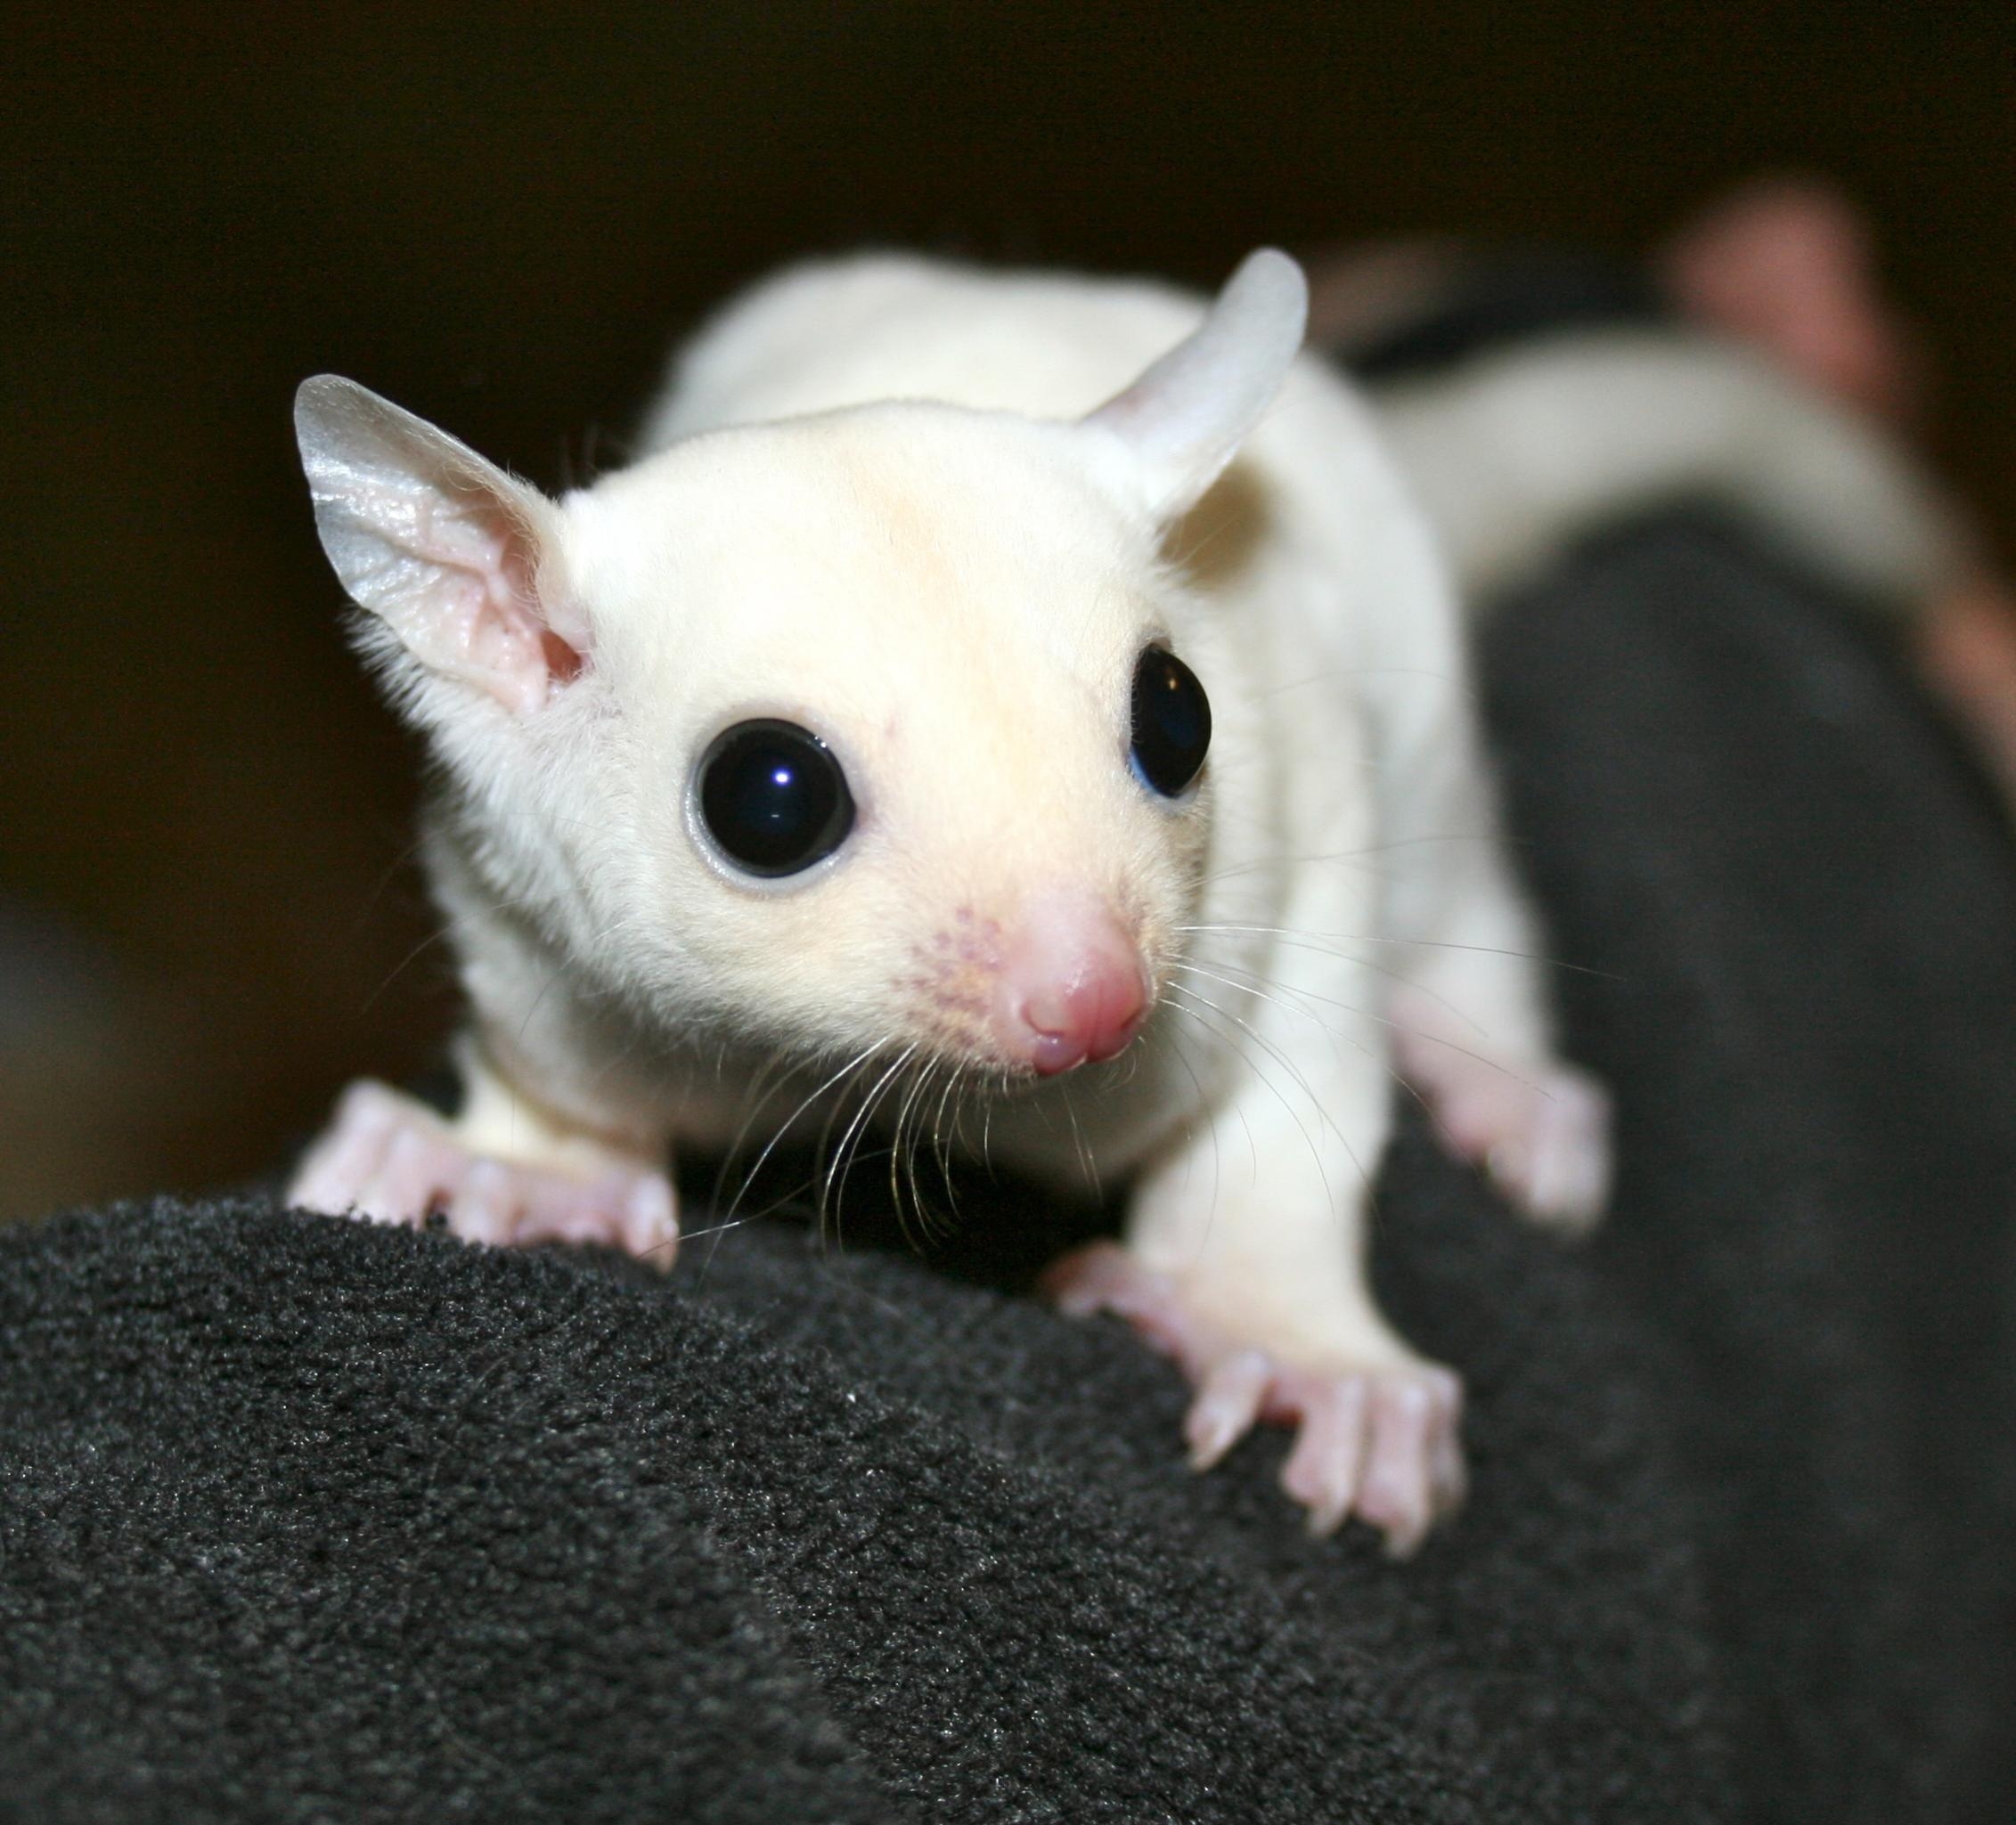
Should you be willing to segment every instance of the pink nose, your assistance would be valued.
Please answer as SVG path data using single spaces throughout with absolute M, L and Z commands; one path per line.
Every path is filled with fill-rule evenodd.
M 1077 896 L 1059 895 L 1032 902 L 1003 959 L 1000 1007 L 1001 1035 L 1009 1050 L 1045 1076 L 1115 1056 L 1128 1046 L 1147 1013 L 1148 988 L 1138 947 L 1106 908 Z

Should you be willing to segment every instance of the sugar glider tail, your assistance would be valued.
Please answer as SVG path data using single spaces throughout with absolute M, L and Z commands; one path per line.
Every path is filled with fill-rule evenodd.
M 1483 605 L 1604 524 L 1672 500 L 1706 501 L 1754 525 L 1797 560 L 1871 601 L 1907 615 L 1955 577 L 1964 558 L 1963 536 L 1924 476 L 1902 451 L 1833 402 L 1744 348 L 1679 326 L 1638 324 L 1575 330 L 1499 346 L 1429 374 L 1379 381 L 1373 394 L 1395 452 L 1437 528 L 1468 599 Z

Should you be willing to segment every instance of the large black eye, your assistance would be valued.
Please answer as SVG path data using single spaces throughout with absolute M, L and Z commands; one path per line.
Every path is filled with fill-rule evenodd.
M 1212 721 L 1209 702 L 1200 682 L 1186 664 L 1165 648 L 1151 646 L 1144 650 L 1137 664 L 1132 685 L 1130 764 L 1139 778 L 1154 791 L 1170 798 L 1182 794 L 1203 767 L 1210 743 Z
M 807 868 L 838 849 L 853 826 L 855 808 L 841 767 L 824 744 L 806 729 L 781 720 L 761 719 L 735 724 L 714 739 L 702 757 L 696 774 L 698 807 L 706 832 L 730 862 L 748 874 L 767 878 L 786 876 Z

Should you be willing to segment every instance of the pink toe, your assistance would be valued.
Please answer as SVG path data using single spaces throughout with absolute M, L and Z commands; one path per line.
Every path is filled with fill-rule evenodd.
M 1264 1354 L 1249 1350 L 1237 1353 L 1220 1363 L 1207 1374 L 1186 1417 L 1185 1433 L 1192 1467 L 1202 1471 L 1219 1462 L 1226 1451 L 1252 1428 L 1259 1415 L 1271 1374 L 1271 1365 Z
M 608 1183 L 588 1184 L 550 1172 L 523 1167 L 517 1169 L 522 1208 L 514 1240 L 521 1243 L 600 1243 L 620 1240 L 614 1197 Z
M 629 1252 L 664 1269 L 672 1267 L 680 1235 L 673 1195 L 669 1181 L 657 1173 L 640 1176 L 630 1190 L 624 1209 L 625 1244 Z
M 1425 1536 L 1434 1514 L 1433 1432 L 1437 1419 L 1433 1392 L 1423 1382 L 1394 1380 L 1383 1383 L 1374 1392 L 1371 1440 L 1358 1509 L 1363 1519 L 1384 1533 L 1388 1552 L 1393 1557 L 1410 1557 Z
M 347 1214 L 356 1204 L 360 1189 L 375 1179 L 382 1169 L 383 1156 L 393 1122 L 393 1111 L 382 1105 L 361 1103 L 358 1093 L 364 1086 L 356 1086 L 345 1096 L 330 1131 L 311 1149 L 288 1194 L 288 1202 L 294 1206 L 332 1215 Z
M 450 1219 L 452 1231 L 468 1240 L 496 1247 L 508 1246 L 513 1239 L 516 1215 L 512 1193 L 512 1174 L 496 1161 L 479 1159 L 472 1163 L 451 1206 Z
M 1283 1490 L 1308 1509 L 1310 1531 L 1319 1536 L 1334 1532 L 1351 1511 L 1358 1488 L 1364 1450 L 1367 1417 L 1367 1390 L 1362 1378 L 1353 1376 L 1316 1386 L 1303 1402 L 1304 1414 L 1295 1446 L 1281 1475 Z
M 356 1202 L 359 1213 L 373 1222 L 415 1226 L 424 1218 L 439 1176 L 438 1148 L 417 1128 L 406 1126 L 393 1135 L 377 1177 L 361 1192 Z

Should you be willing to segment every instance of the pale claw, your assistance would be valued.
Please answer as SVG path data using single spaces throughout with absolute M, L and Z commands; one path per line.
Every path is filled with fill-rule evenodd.
M 1192 1468 L 1201 1471 L 1211 1467 L 1251 1429 L 1261 1414 L 1274 1372 L 1270 1360 L 1259 1349 L 1237 1350 L 1205 1373 L 1186 1416 L 1185 1433 Z
M 1413 1554 L 1435 1522 L 1461 1505 L 1465 1482 L 1460 1441 L 1462 1394 L 1460 1380 L 1447 1368 L 1411 1359 L 1365 1364 L 1294 1363 L 1253 1342 L 1232 1339 L 1186 1311 L 1179 1287 L 1113 1244 L 1097 1244 L 1064 1258 L 1046 1275 L 1046 1288 L 1062 1310 L 1077 1316 L 1106 1310 L 1128 1320 L 1153 1346 L 1175 1359 L 1196 1390 L 1183 1426 L 1193 1467 L 1206 1470 L 1261 1419 L 1297 1425 L 1297 1438 L 1280 1477 L 1284 1491 L 1307 1510 L 1312 1533 L 1329 1534 L 1353 1515 L 1380 1531 L 1394 1558 Z
M 1370 1434 L 1355 1505 L 1356 1512 L 1385 1533 L 1389 1552 L 1397 1557 L 1409 1556 L 1416 1549 L 1439 1515 L 1454 1511 L 1463 1501 L 1466 1482 L 1459 1439 L 1462 1400 L 1461 1382 L 1451 1372 L 1432 1365 L 1420 1365 L 1407 1372 L 1369 1377 Z
M 1300 1422 L 1295 1445 L 1284 1466 L 1280 1479 L 1283 1490 L 1307 1509 L 1310 1532 L 1321 1536 L 1334 1531 L 1351 1511 L 1365 1463 L 1368 1393 L 1364 1377 L 1348 1374 L 1338 1376 L 1295 1376 L 1294 1390 L 1283 1389 Z
M 608 1245 L 669 1267 L 679 1239 L 674 1193 L 665 1173 L 608 1156 L 578 1174 L 472 1153 L 434 1112 L 381 1084 L 361 1080 L 340 1099 L 330 1129 L 309 1149 L 285 1198 L 292 1206 L 380 1223 L 419 1226 L 438 1211 L 454 1234 L 497 1247 L 555 1241 Z

